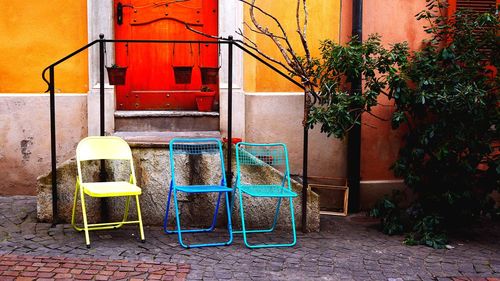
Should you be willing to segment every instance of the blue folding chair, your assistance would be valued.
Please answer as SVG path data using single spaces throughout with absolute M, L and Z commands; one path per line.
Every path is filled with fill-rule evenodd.
M 294 214 L 293 199 L 297 194 L 291 190 L 290 173 L 288 161 L 288 152 L 285 144 L 280 143 L 260 144 L 241 142 L 236 145 L 236 153 L 237 169 L 236 184 L 232 202 L 234 202 L 234 195 L 238 190 L 240 207 L 242 230 L 235 230 L 234 233 L 242 233 L 245 245 L 250 248 L 285 247 L 295 246 L 296 242 L 296 235 Z M 267 198 L 277 198 L 277 204 L 273 222 L 270 228 L 264 229 L 247 229 L 245 221 L 244 194 L 254 197 Z M 279 217 L 281 201 L 288 198 L 290 205 L 290 211 L 293 241 L 289 243 L 280 243 L 250 244 L 247 237 L 249 233 L 268 233 L 274 231 Z M 281 174 L 281 179 L 274 181 L 270 179 L 267 183 L 265 178 L 258 178 L 258 180 L 252 180 L 253 177 L 248 176 L 248 173 L 255 171 L 255 166 L 271 166 Z
M 169 146 L 170 156 L 171 178 L 170 186 L 163 227 L 166 234 L 170 234 L 177 233 L 179 242 L 182 247 L 187 248 L 228 245 L 232 243 L 233 237 L 231 219 L 231 210 L 229 202 L 229 194 L 233 190 L 227 187 L 226 180 L 222 148 L 220 140 L 211 138 L 203 139 L 172 139 Z M 196 194 L 205 193 L 218 193 L 217 201 L 212 221 L 211 226 L 207 228 L 195 229 L 182 229 L 181 225 L 178 202 L 177 192 L 192 193 Z M 212 184 L 179 185 L 176 178 L 176 159 L 188 158 L 192 160 L 197 156 L 201 157 L 204 156 L 211 156 L 218 159 L 219 169 L 221 176 L 220 183 Z M 190 233 L 211 232 L 215 229 L 218 211 L 223 194 L 225 197 L 228 222 L 227 226 L 229 235 L 229 240 L 222 242 L 208 243 L 188 244 L 184 243 L 182 237 L 183 233 Z M 168 230 L 168 218 L 172 195 L 173 194 L 174 207 L 176 222 L 175 230 Z

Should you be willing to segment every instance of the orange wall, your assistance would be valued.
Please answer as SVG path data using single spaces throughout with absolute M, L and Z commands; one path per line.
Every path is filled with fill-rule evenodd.
M 420 47 L 421 40 L 425 38 L 421 22 L 416 21 L 414 15 L 425 8 L 425 0 L 371 0 L 363 2 L 363 39 L 367 38 L 369 34 L 377 33 L 381 35 L 384 45 L 388 46 L 393 43 L 407 41 L 412 49 L 416 49 Z M 403 132 L 391 130 L 390 122 L 384 122 L 365 114 L 362 121 L 376 127 L 362 125 L 361 156 L 361 180 L 387 180 L 395 178 L 392 172 L 389 168 L 397 158 Z M 351 34 L 352 0 L 343 0 L 342 6 L 346 7 L 342 12 L 342 33 L 341 38 L 344 43 Z M 379 106 L 373 109 L 373 113 L 385 119 L 390 119 L 394 109 L 390 106 Z M 380 97 L 378 101 L 382 104 L 392 104 L 384 97 Z
M 32 1 L 0 0 L 0 61 L 0 93 L 29 93 L 44 92 L 47 87 L 41 78 L 41 72 L 45 67 L 87 43 L 87 8 L 85 0 L 72 1 L 62 0 Z M 83 53 L 77 57 L 73 58 L 56 68 L 56 92 L 88 92 L 87 54 Z
M 314 1 L 308 1 L 308 6 L 309 20 L 307 32 L 307 36 L 311 53 L 317 56 L 319 53 L 318 49 L 320 40 L 331 39 L 338 41 L 340 32 L 340 0 L 316 0 Z M 245 91 L 250 92 L 274 92 L 301 91 L 301 89 L 295 86 L 265 66 L 249 56 L 245 55 L 244 60 L 244 65 Z M 296 1 L 257 1 L 255 4 L 279 19 L 289 36 L 291 42 L 295 50 L 303 50 L 297 32 L 297 27 L 295 13 Z M 251 38 L 255 41 L 261 50 L 272 57 L 283 61 L 281 54 L 271 40 L 261 35 L 257 35 L 245 27 L 245 35 Z M 256 11 L 257 19 L 261 22 L 263 26 L 268 26 L 273 33 L 279 34 L 273 21 L 260 14 Z M 248 11 L 248 6 L 244 6 L 244 18 L 246 22 L 253 26 Z

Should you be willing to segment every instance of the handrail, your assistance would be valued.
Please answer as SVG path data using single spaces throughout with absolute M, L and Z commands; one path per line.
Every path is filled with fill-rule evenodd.
M 48 87 L 46 91 L 44 92 L 48 92 L 50 89 L 50 82 L 46 79 L 45 74 L 47 70 L 54 67 L 70 58 L 83 51 L 87 49 L 95 44 L 101 40 L 95 40 L 90 43 L 80 48 L 66 56 L 57 61 L 50 65 L 45 68 L 42 72 L 42 78 L 46 83 Z
M 233 44 L 242 50 L 246 53 L 250 55 L 254 58 L 261 62 L 274 71 L 294 84 L 302 89 L 306 88 L 300 83 L 293 79 L 288 75 L 284 73 L 280 70 L 263 59 L 253 52 L 236 42 L 238 42 L 242 43 L 242 41 L 240 40 L 234 40 L 235 42 Z
M 232 45 L 236 46 L 244 52 L 265 65 L 276 73 L 285 78 L 300 88 L 304 89 L 303 85 L 286 74 L 257 54 L 246 48 L 241 40 L 234 40 L 232 36 L 225 38 L 221 37 L 213 40 L 163 40 L 129 39 L 104 39 L 104 35 L 100 34 L 100 39 L 95 40 L 69 54 L 46 67 L 42 72 L 42 79 L 47 83 L 48 88 L 45 92 L 50 92 L 50 111 L 51 133 L 51 153 L 52 175 L 52 190 L 53 226 L 57 223 L 57 170 L 56 163 L 55 112 L 55 92 L 54 71 L 56 66 L 85 50 L 98 43 L 100 48 L 99 57 L 100 97 L 100 111 L 101 135 L 104 135 L 104 49 L 105 43 L 172 43 L 187 44 L 191 43 L 210 44 L 228 44 L 228 141 L 228 165 L 227 174 L 232 179 L 231 166 L 231 153 L 232 115 L 232 80 L 233 54 Z M 307 184 L 307 162 L 308 132 L 308 128 L 304 127 L 303 173 L 303 182 Z M 302 207 L 302 224 L 303 231 L 306 231 L 306 224 L 307 208 Z M 303 207 L 307 201 L 307 185 L 303 183 Z M 49 81 L 45 76 L 47 71 L 49 71 Z M 306 105 L 304 102 L 304 107 L 306 110 Z M 228 185 L 232 182 L 228 180 Z

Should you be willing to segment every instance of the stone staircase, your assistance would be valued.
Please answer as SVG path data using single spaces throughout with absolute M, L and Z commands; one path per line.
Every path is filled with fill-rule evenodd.
M 221 138 L 220 132 L 219 113 L 215 112 L 183 111 L 115 111 L 115 131 L 114 135 L 123 138 L 132 146 L 143 146 L 147 147 L 164 146 L 173 138 Z

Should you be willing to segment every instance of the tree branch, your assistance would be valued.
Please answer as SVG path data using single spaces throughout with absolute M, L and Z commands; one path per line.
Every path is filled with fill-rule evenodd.
M 238 41 L 240 42 L 247 47 L 250 48 L 255 51 L 268 60 L 279 65 L 284 68 L 287 72 L 292 73 L 293 73 L 293 70 L 291 69 L 286 65 L 280 61 L 266 54 L 259 49 L 257 44 L 252 40 L 248 37 L 244 35 L 240 28 L 236 33 L 237 34 L 241 36 L 244 40 Z M 245 40 L 249 41 L 247 42 L 243 41 Z
M 226 39 L 221 36 L 220 37 L 208 34 L 198 30 L 194 29 L 190 26 L 187 24 L 185 24 L 186 29 L 187 29 L 193 32 L 209 38 L 214 39 Z

